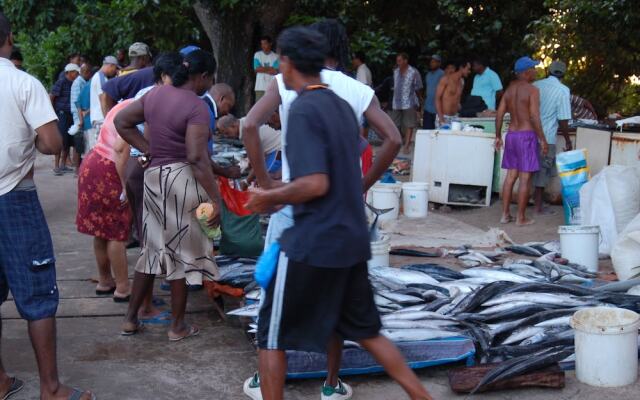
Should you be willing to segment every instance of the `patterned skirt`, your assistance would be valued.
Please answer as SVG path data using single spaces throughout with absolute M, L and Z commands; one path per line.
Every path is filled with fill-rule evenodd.
M 132 214 L 128 205 L 122 206 L 120 198 L 123 189 L 115 167 L 115 163 L 101 156 L 96 151 L 91 151 L 80 166 L 78 180 L 78 207 L 76 219 L 77 228 L 79 232 L 111 241 L 127 241 L 129 237 L 132 219 Z
M 186 163 L 174 163 L 163 166 L 148 168 L 144 176 L 144 194 L 142 232 L 142 252 L 136 266 L 136 271 L 147 274 L 159 274 L 166 271 L 167 280 L 174 280 L 186 278 L 188 285 L 201 285 L 203 280 L 216 280 L 219 276 L 218 269 L 214 260 L 213 243 L 203 232 L 195 216 L 195 211 L 200 203 L 209 201 L 207 194 L 194 177 L 191 166 Z

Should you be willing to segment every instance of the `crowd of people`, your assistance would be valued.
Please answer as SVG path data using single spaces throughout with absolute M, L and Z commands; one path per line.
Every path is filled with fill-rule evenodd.
M 21 316 L 26 319 L 40 369 L 43 398 L 95 399 L 95 395 L 59 384 L 55 356 L 55 317 L 58 301 L 53 246 L 32 179 L 36 151 L 54 156 L 54 175 L 75 171 L 78 187 L 77 231 L 93 237 L 98 277 L 95 293 L 129 305 L 120 331 L 125 337 L 142 333 L 145 324 L 167 325 L 167 339 L 173 342 L 197 336 L 201 329 L 184 319 L 189 290 L 219 277 L 211 240 L 202 229 L 194 211 L 203 202 L 215 206 L 206 223 L 210 227 L 219 227 L 222 206 L 217 177 L 241 178 L 239 167 L 223 167 L 212 161 L 214 135 L 243 141 L 252 168 L 248 184 L 256 185 L 245 208 L 255 213 L 271 213 L 265 243 L 266 252 L 276 250 L 258 321 L 259 372 L 245 381 L 244 392 L 253 399 L 282 399 L 286 367 L 286 349 L 328 352 L 327 378 L 320 392 L 324 400 L 350 399 L 353 390 L 338 378 L 343 339 L 358 341 L 415 400 L 431 398 L 394 345 L 380 334 L 380 321 L 366 273 L 370 250 L 362 196 L 389 167 L 403 144 L 408 153 L 416 128 L 435 129 L 449 124 L 464 112 L 485 112 L 496 117 L 496 148 L 503 147 L 501 131 L 505 114 L 511 115 L 502 164 L 508 172 L 504 187 L 502 224 L 514 221 L 509 208 L 514 184 L 519 179 L 517 225 L 534 223 L 525 214 L 531 180 L 535 187 L 536 212 L 545 215 L 541 192 L 554 172 L 555 142 L 559 128 L 569 149 L 568 120 L 572 118 L 571 103 L 581 107 L 581 118 L 594 117 L 593 107 L 582 98 L 571 99 L 569 90 L 562 82 L 567 66 L 557 60 L 548 68 L 549 76 L 536 82 L 538 62 L 525 56 L 514 63 L 516 78 L 505 91 L 499 76 L 481 59 L 443 63 L 441 56 L 432 54 L 424 81 L 405 53 L 398 53 L 393 75 L 376 87 L 364 53 L 350 54 L 345 27 L 335 20 L 323 20 L 308 27 L 287 28 L 278 38 L 276 54 L 271 37 L 260 38 L 260 50 L 254 54 L 255 104 L 243 119 L 231 114 L 236 100 L 231 86 L 215 82 L 217 63 L 212 54 L 192 45 L 153 57 L 148 45 L 138 42 L 104 57 L 99 69 L 74 53 L 48 93 L 36 79 L 21 70 L 22 56 L 15 50 L 9 21 L 0 13 L 0 126 L 6 134 L 0 138 L 10 151 L 0 161 L 0 293 L 5 301 L 10 288 Z M 126 247 L 134 231 L 142 247 L 132 285 L 129 281 Z M 163 275 L 172 297 L 167 311 L 153 298 L 155 276 Z M 0 397 L 7 398 L 23 385 L 0 368 Z M 365 136 L 370 126 L 383 141 L 374 160 Z M 471 94 L 463 101 L 464 83 L 474 73 Z M 375 95 L 387 91 L 386 110 Z M 308 288 L 318 293 L 310 302 Z

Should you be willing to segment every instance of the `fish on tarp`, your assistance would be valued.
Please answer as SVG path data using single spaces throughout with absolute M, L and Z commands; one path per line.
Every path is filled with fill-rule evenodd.
M 427 340 L 438 339 L 461 336 L 460 332 L 455 332 L 438 329 L 383 329 L 379 332 L 393 342 L 423 341 Z
M 388 299 L 397 304 L 402 305 L 408 305 L 423 304 L 424 300 L 420 297 L 417 297 L 400 293 L 389 291 L 379 291 L 377 294 Z
M 451 298 L 440 298 L 442 299 L 437 299 L 427 304 L 422 310 L 425 311 L 435 311 L 439 309 L 443 306 L 451 302 Z
M 418 271 L 434 277 L 444 277 L 451 280 L 463 279 L 465 277 L 461 273 L 450 268 L 435 264 L 411 264 L 400 267 L 403 269 L 408 269 Z
M 519 292 L 515 293 L 510 293 L 498 296 L 482 304 L 483 306 L 487 307 L 506 303 L 519 302 L 527 302 L 537 304 L 545 304 L 569 306 L 582 306 L 590 304 L 590 302 L 567 295 L 549 293 L 535 292 Z
M 406 285 L 412 283 L 424 283 L 432 285 L 439 285 L 438 281 L 426 274 L 416 271 L 390 267 L 377 266 L 369 269 L 369 274 L 388 281 L 398 284 Z
M 428 290 L 434 290 L 439 292 L 447 296 L 448 297 L 450 297 L 450 293 L 449 290 L 441 286 L 440 284 L 436 285 L 421 283 L 411 283 L 407 285 L 407 287 L 412 288 L 418 288 Z
M 462 274 L 467 277 L 476 278 L 482 278 L 489 279 L 492 281 L 507 281 L 511 282 L 520 283 L 531 282 L 532 279 L 521 276 L 508 271 L 498 270 L 498 269 L 479 267 L 463 270 Z
M 516 244 L 505 247 L 505 250 L 507 250 L 513 253 L 523 255 L 534 257 L 541 257 L 543 254 L 539 251 L 534 248 L 528 246 L 522 245 L 514 245 Z
M 506 281 L 495 281 L 497 282 L 492 282 L 469 294 L 451 310 L 451 314 L 455 315 L 460 313 L 464 313 L 473 310 L 484 302 L 514 285 L 514 283 Z
M 525 346 L 544 342 L 545 338 L 557 336 L 563 334 L 574 336 L 574 331 L 570 327 L 562 326 L 554 326 L 552 327 L 547 327 L 542 329 L 544 330 L 522 341 L 521 345 Z
M 503 345 L 507 345 L 520 342 L 533 336 L 539 333 L 544 331 L 545 329 L 544 327 L 530 326 L 526 326 L 515 331 L 511 333 L 512 334 L 500 343 Z
M 440 314 L 436 312 L 426 311 L 412 311 L 408 312 L 397 312 L 392 314 L 388 314 L 381 317 L 382 322 L 395 319 L 406 320 L 426 320 L 430 319 L 441 320 L 445 320 L 456 321 L 456 319 L 452 317 Z
M 471 392 L 472 395 L 480 389 L 495 382 L 524 374 L 528 372 L 538 370 L 548 366 L 553 365 L 566 358 L 574 352 L 574 347 L 559 346 L 550 348 L 531 354 L 520 357 L 513 358 L 498 365 L 486 374 Z
M 440 329 L 454 326 L 459 325 L 457 321 L 445 320 L 409 320 L 391 319 L 383 321 L 383 327 L 387 329 Z
M 432 252 L 428 252 L 409 249 L 399 248 L 395 248 L 390 250 L 389 255 L 406 256 L 414 257 L 433 258 L 438 258 L 443 256 L 443 252 L 439 250 Z
M 529 282 L 514 285 L 510 288 L 505 289 L 504 294 L 519 292 L 553 292 L 559 294 L 564 293 L 576 296 L 590 296 L 597 292 L 592 289 L 581 286 L 578 286 L 570 284 L 563 284 L 543 282 Z
M 252 317 L 257 317 L 259 313 L 260 307 L 259 303 L 255 303 L 227 312 L 227 315 L 237 316 Z

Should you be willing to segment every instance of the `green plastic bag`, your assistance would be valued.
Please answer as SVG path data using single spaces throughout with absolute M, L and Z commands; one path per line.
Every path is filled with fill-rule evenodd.
M 220 243 L 220 253 L 224 255 L 243 257 L 259 257 L 263 250 L 264 244 L 260 222 L 260 217 L 257 213 L 246 216 L 239 216 L 229 210 L 222 201 L 221 218 L 222 235 Z

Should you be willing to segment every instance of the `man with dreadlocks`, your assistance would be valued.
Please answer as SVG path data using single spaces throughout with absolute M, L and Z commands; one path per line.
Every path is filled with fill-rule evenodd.
M 337 95 L 348 103 L 358 121 L 362 121 L 363 115 L 384 141 L 375 162 L 362 179 L 362 192 L 366 192 L 386 170 L 397 154 L 402 143 L 400 133 L 388 115 L 381 109 L 372 89 L 339 71 L 345 68 L 349 60 L 349 47 L 345 28 L 337 20 L 326 19 L 312 25 L 311 28 L 322 33 L 326 38 L 330 47 L 325 62 L 325 67 L 320 73 L 320 81 Z M 272 180 L 265 169 L 264 152 L 261 147 L 258 129 L 279 107 L 282 127 L 282 144 L 285 149 L 290 106 L 299 95 L 296 91 L 288 90 L 284 83 L 283 77 L 280 73 L 271 83 L 263 96 L 254 106 L 246 117 L 243 127 L 243 140 L 259 186 L 263 189 L 272 189 L 291 181 L 291 173 L 285 152 L 282 153 L 282 183 Z M 343 340 L 335 333 L 328 347 L 328 374 L 321 393 L 322 399 L 331 400 L 345 400 L 352 397 L 352 389 L 337 378 L 341 362 Z M 294 225 L 293 210 L 290 204 L 271 216 L 265 242 L 266 249 L 281 238 L 282 232 Z M 398 380 L 408 392 L 421 395 L 413 398 L 430 399 L 411 370 L 401 369 L 399 365 L 393 372 L 403 371 Z M 262 399 L 259 376 L 256 374 L 245 382 L 244 392 L 253 399 Z M 360 148 L 361 152 L 366 146 L 366 142 L 361 138 Z

